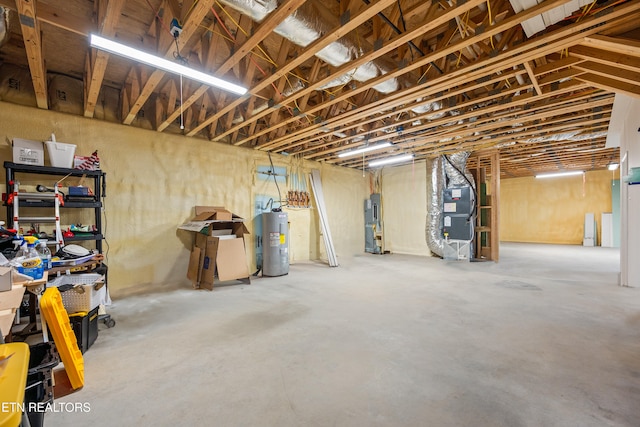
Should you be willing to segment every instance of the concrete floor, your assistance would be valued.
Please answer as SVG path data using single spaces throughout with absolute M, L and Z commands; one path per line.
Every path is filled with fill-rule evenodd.
M 89 403 L 90 412 L 47 413 L 45 426 L 336 426 L 640 426 L 640 289 L 616 287 L 619 254 L 616 249 L 503 243 L 500 263 L 459 263 L 406 255 L 363 255 L 341 261 L 341 267 L 332 269 L 320 263 L 296 264 L 287 277 L 255 279 L 252 285 L 223 286 L 212 292 L 181 289 L 117 300 L 109 311 L 118 322 L 114 329 L 101 329 L 98 340 L 85 355 L 85 388 L 55 402 Z

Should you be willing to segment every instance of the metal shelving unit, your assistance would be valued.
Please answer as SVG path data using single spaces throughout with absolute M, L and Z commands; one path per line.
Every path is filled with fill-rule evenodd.
M 30 174 L 45 175 L 65 177 L 69 176 L 76 177 L 85 177 L 91 180 L 93 185 L 94 200 L 86 201 L 65 201 L 64 205 L 59 207 L 61 210 L 72 209 L 93 209 L 94 213 L 94 218 L 97 234 L 78 235 L 70 238 L 64 238 L 65 242 L 84 241 L 95 241 L 96 250 L 102 254 L 102 241 L 104 237 L 102 229 L 102 216 L 101 212 L 103 204 L 102 201 L 106 194 L 106 173 L 100 170 L 92 171 L 44 166 L 38 166 L 12 163 L 7 161 L 4 164 L 6 175 L 6 195 L 13 193 L 13 187 L 11 184 L 19 178 L 18 174 Z M 21 200 L 19 208 L 53 208 L 55 203 L 51 200 Z M 13 228 L 14 222 L 14 204 L 5 203 L 6 208 L 7 228 Z

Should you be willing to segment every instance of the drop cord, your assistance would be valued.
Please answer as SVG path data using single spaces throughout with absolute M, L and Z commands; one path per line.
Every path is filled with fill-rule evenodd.
M 184 75 L 180 74 L 180 129 L 184 131 L 184 125 L 183 106 L 183 76 Z
M 278 199 L 279 205 L 278 209 L 281 210 L 282 206 L 282 199 L 281 194 L 277 180 L 277 179 L 274 166 L 272 160 L 271 154 L 272 153 L 268 152 L 268 156 L 270 161 L 272 175 L 274 179 L 274 182 L 276 186 L 277 187 L 279 200 Z

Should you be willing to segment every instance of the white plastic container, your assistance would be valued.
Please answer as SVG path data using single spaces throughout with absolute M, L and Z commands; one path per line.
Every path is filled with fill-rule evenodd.
M 83 311 L 89 312 L 100 304 L 106 304 L 109 302 L 104 281 L 105 279 L 103 275 L 91 273 L 85 274 L 73 274 L 62 275 L 48 282 L 47 287 L 57 287 L 68 284 L 79 285 L 80 289 L 77 290 L 73 289 L 62 292 L 62 301 L 64 306 L 68 313 Z
M 66 168 L 72 168 L 76 145 L 72 144 L 63 143 L 52 141 L 45 141 L 45 143 L 50 160 L 51 166 L 55 167 Z

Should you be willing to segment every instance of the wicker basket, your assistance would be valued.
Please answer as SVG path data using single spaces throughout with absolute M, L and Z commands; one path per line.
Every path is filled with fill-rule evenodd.
M 96 274 L 72 274 L 60 276 L 48 282 L 47 287 L 59 287 L 65 285 L 79 285 L 79 286 L 61 293 L 64 307 L 68 313 L 83 312 L 89 312 L 97 306 L 106 302 L 106 287 L 104 275 Z

